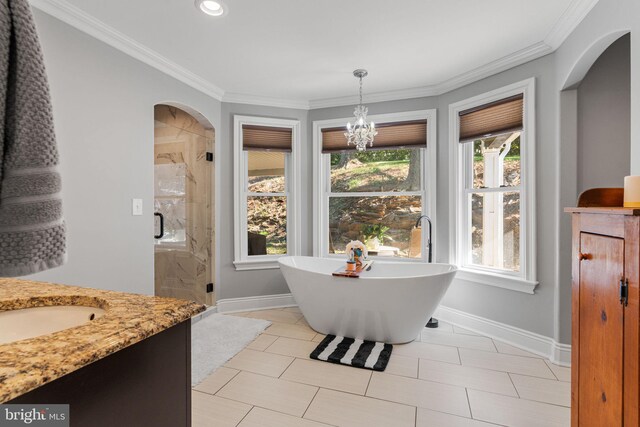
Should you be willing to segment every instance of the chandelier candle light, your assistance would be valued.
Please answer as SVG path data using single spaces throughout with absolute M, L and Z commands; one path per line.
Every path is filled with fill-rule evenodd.
M 366 151 L 367 143 L 372 148 L 374 138 L 378 133 L 373 122 L 368 123 L 367 118 L 368 108 L 363 105 L 362 100 L 362 90 L 363 78 L 367 76 L 368 72 L 363 69 L 357 69 L 352 74 L 359 79 L 359 104 L 354 111 L 355 121 L 353 125 L 351 122 L 347 123 L 347 130 L 344 134 L 347 139 L 347 146 L 354 144 L 358 151 Z

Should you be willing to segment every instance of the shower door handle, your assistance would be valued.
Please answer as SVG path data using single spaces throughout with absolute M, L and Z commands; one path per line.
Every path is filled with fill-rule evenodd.
M 160 220 L 160 230 L 158 235 L 154 235 L 155 240 L 156 239 L 159 239 L 163 237 L 164 235 L 164 218 L 163 214 L 160 213 L 155 211 L 154 216 L 158 216 Z

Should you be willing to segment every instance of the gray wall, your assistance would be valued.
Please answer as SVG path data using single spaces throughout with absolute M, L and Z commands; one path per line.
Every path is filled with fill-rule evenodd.
M 636 0 L 625 0 L 629 5 L 628 16 L 625 18 L 631 20 L 631 24 L 624 28 L 631 29 L 631 68 L 632 72 L 631 79 L 631 116 L 637 118 L 631 122 L 631 148 L 630 157 L 631 165 L 630 170 L 633 175 L 640 175 L 640 120 L 637 119 L 640 117 L 640 71 L 640 39 L 640 2 Z M 606 3 L 611 7 L 611 0 Z
M 278 271 L 236 272 L 233 266 L 233 212 L 232 121 L 235 114 L 301 119 L 302 124 L 304 168 L 302 206 L 303 254 L 312 254 L 311 227 L 312 198 L 311 177 L 312 163 L 310 126 L 313 120 L 352 116 L 352 106 L 305 111 L 232 104 L 223 104 L 171 78 L 40 12 L 36 13 L 52 87 L 54 111 L 60 144 L 66 216 L 69 227 L 69 262 L 67 266 L 34 276 L 39 279 L 119 290 L 148 293 L 153 292 L 152 187 L 153 104 L 172 101 L 195 108 L 212 122 L 217 131 L 219 182 L 218 207 L 219 240 L 219 298 L 229 298 L 287 293 L 286 284 Z M 559 109 L 561 94 L 572 74 L 579 76 L 573 83 L 580 82 L 599 54 L 618 37 L 631 30 L 631 69 L 640 70 L 640 3 L 636 0 L 601 0 L 555 53 L 438 97 L 422 98 L 368 105 L 372 114 L 438 107 L 438 237 L 437 260 L 446 262 L 448 250 L 448 126 L 447 107 L 451 103 L 531 77 L 537 77 L 537 204 L 538 278 L 540 284 L 534 296 L 458 280 L 443 301 L 448 306 L 545 335 L 564 343 L 570 343 L 570 259 L 569 255 L 570 227 L 562 208 L 575 204 L 578 169 L 577 149 L 567 136 L 577 134 L 577 114 Z M 631 122 L 630 164 L 632 173 L 640 174 L 640 119 Z M 631 72 L 631 117 L 637 117 L 640 110 L 640 72 Z M 144 199 L 145 217 L 131 217 L 130 198 Z M 564 93 L 563 104 L 577 108 L 577 94 Z
M 578 101 L 578 192 L 595 187 L 621 187 L 625 176 L 630 174 L 630 161 L 629 163 L 631 122 L 630 107 L 630 36 L 626 35 L 615 42 L 598 58 L 577 88 Z
M 537 279 L 539 282 L 534 295 L 458 280 L 452 286 L 445 297 L 443 304 L 449 307 L 507 324 L 550 337 L 554 336 L 554 302 L 557 283 L 555 271 L 557 264 L 554 252 L 556 233 L 554 226 L 557 199 L 554 188 L 557 177 L 556 163 L 558 156 L 558 146 L 556 142 L 557 114 L 555 75 L 554 71 L 555 63 L 553 54 L 509 70 L 441 96 L 439 100 L 440 106 L 439 141 L 441 151 L 445 151 L 449 144 L 447 108 L 449 104 L 533 77 L 536 78 L 536 206 Z M 439 181 L 439 186 L 443 186 L 442 191 L 446 193 L 448 184 L 447 179 Z M 441 197 L 438 203 L 448 203 L 448 197 Z M 439 223 L 439 227 L 448 227 L 448 224 Z
M 434 108 L 438 108 L 437 168 L 438 185 L 437 192 L 437 236 L 436 261 L 448 263 L 449 251 L 449 176 L 449 125 L 448 108 L 450 104 L 532 77 L 536 77 L 537 136 L 536 145 L 537 164 L 538 276 L 539 284 L 534 295 L 459 280 L 455 280 L 442 303 L 446 306 L 505 323 L 547 336 L 553 336 L 555 290 L 556 286 L 555 267 L 556 263 L 553 254 L 555 231 L 552 226 L 555 218 L 554 210 L 548 208 L 557 204 L 554 192 L 548 190 L 554 187 L 556 176 L 554 165 L 558 155 L 555 134 L 557 110 L 554 95 L 556 91 L 553 54 L 544 57 L 440 96 L 397 101 L 368 104 L 370 114 L 376 114 Z M 312 110 L 309 115 L 310 128 L 313 121 L 352 116 L 352 106 Z
M 217 299 L 238 298 L 251 296 L 285 294 L 290 292 L 282 275 L 278 269 L 272 269 L 249 271 L 236 271 L 233 264 L 234 252 L 234 217 L 233 132 L 234 115 L 243 115 L 301 120 L 301 157 L 306 166 L 307 160 L 311 155 L 310 143 L 307 139 L 307 119 L 308 111 L 227 103 L 222 103 L 222 129 L 216 141 L 219 145 L 219 157 L 216 164 L 220 169 L 220 191 L 217 213 L 220 225 L 219 232 L 220 241 L 218 270 L 220 274 L 220 284 Z M 311 223 L 307 220 L 311 214 L 311 168 L 302 166 L 302 198 L 301 202 L 302 255 L 311 255 Z
M 448 125 L 447 108 L 450 103 L 536 76 L 537 142 L 537 248 L 539 284 L 535 296 L 457 280 L 443 302 L 447 306 L 551 337 L 560 343 L 569 344 L 571 335 L 570 284 L 570 220 L 561 208 L 576 204 L 578 167 L 577 148 L 565 143 L 563 134 L 577 134 L 577 112 L 560 111 L 560 91 L 565 88 L 568 77 L 586 61 L 585 73 L 590 67 L 587 53 L 600 43 L 606 47 L 626 31 L 633 30 L 631 38 L 631 68 L 640 70 L 640 2 L 633 0 L 601 0 L 556 53 L 504 72 L 438 97 L 421 98 L 368 105 L 372 114 L 378 114 L 419 109 L 438 108 L 438 200 L 437 261 L 446 261 L 448 250 Z M 284 109 L 223 104 L 222 138 L 227 147 L 222 150 L 219 166 L 223 169 L 221 199 L 221 241 L 232 245 L 232 224 L 225 219 L 232 218 L 231 169 L 225 169 L 232 161 L 232 114 L 243 114 L 290 118 L 303 118 L 306 112 Z M 236 272 L 232 264 L 233 251 L 230 245 L 228 250 L 221 250 L 221 283 L 220 298 L 276 294 L 289 292 L 278 271 Z M 312 121 L 351 116 L 353 106 L 308 111 L 307 138 L 303 143 L 307 168 L 303 168 L 303 184 L 306 189 L 302 202 L 303 231 L 303 254 L 312 254 L 311 228 L 312 194 L 310 173 L 312 169 L 311 134 Z M 640 120 L 631 121 L 630 161 L 632 173 L 640 174 Z M 631 73 L 631 117 L 636 116 L 640 108 L 640 73 Z M 577 96 L 568 93 L 564 103 L 577 108 Z M 582 81 L 583 75 L 573 83 Z
M 572 293 L 571 289 L 572 271 L 572 219 L 570 215 L 563 212 L 563 207 L 575 206 L 578 192 L 577 179 L 577 130 L 577 89 L 560 91 L 559 116 L 559 157 L 557 163 L 559 174 L 557 188 L 559 202 L 557 230 L 558 285 L 556 290 L 555 313 L 555 337 L 557 341 L 568 344 L 571 342 L 571 309 Z
M 64 215 L 68 226 L 68 263 L 62 267 L 32 276 L 38 280 L 149 294 L 154 293 L 153 278 L 153 133 L 154 125 L 153 108 L 156 103 L 171 101 L 186 105 L 199 111 L 218 129 L 220 121 L 220 102 L 215 100 L 59 21 L 36 10 L 35 15 L 51 87 L 55 124 L 61 159 Z M 131 216 L 131 198 L 143 198 L 144 216 Z
M 640 70 L 640 2 L 636 0 L 600 0 L 586 17 L 569 36 L 555 54 L 557 59 L 557 78 L 559 87 L 564 90 L 582 79 L 597 57 L 614 41 L 625 33 L 631 32 L 631 70 Z M 640 120 L 632 120 L 631 129 L 630 169 L 632 174 L 640 174 Z M 631 72 L 631 117 L 637 117 L 640 112 L 640 72 Z M 576 71 L 579 78 L 572 82 L 571 77 Z
M 558 97 L 562 102 L 561 118 L 558 143 L 561 147 L 559 162 L 560 179 L 555 183 L 559 201 L 559 207 L 575 206 L 578 190 L 577 178 L 578 174 L 578 154 L 577 86 L 582 80 L 601 54 L 614 42 L 626 33 L 631 32 L 631 117 L 636 117 L 631 122 L 631 142 L 628 160 L 631 174 L 640 174 L 640 119 L 640 73 L 635 70 L 640 70 L 640 3 L 636 0 L 600 0 L 554 54 L 556 61 L 556 79 L 559 90 Z M 559 208 L 556 212 L 557 236 L 556 256 L 560 261 L 558 271 L 558 294 L 555 306 L 556 316 L 555 338 L 560 342 L 569 343 L 571 334 L 571 245 L 571 222 L 569 216 Z

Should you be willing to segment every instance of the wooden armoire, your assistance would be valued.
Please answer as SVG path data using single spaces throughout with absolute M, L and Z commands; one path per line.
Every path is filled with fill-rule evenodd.
M 622 205 L 621 189 L 594 189 L 581 194 L 577 208 L 566 208 L 572 216 L 573 231 L 572 296 L 572 400 L 572 427 L 637 427 L 639 422 L 639 332 L 640 209 L 617 207 Z

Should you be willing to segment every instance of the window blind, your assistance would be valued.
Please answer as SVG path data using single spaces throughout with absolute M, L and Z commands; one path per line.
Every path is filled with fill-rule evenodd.
M 394 122 L 388 123 L 376 124 L 378 135 L 374 137 L 373 147 L 367 147 L 367 150 L 395 149 L 400 148 L 427 147 L 427 120 L 416 120 L 416 121 Z M 349 151 L 355 151 L 355 145 L 347 146 L 347 140 L 344 134 L 346 131 L 346 127 L 328 128 L 322 130 L 322 153 L 329 153 Z
M 250 151 L 273 151 L 292 152 L 292 128 L 284 128 L 267 126 L 251 125 L 242 125 L 243 146 L 243 150 Z
M 463 143 L 504 133 L 520 131 L 523 129 L 523 93 L 459 112 L 460 122 L 460 135 L 459 142 Z

